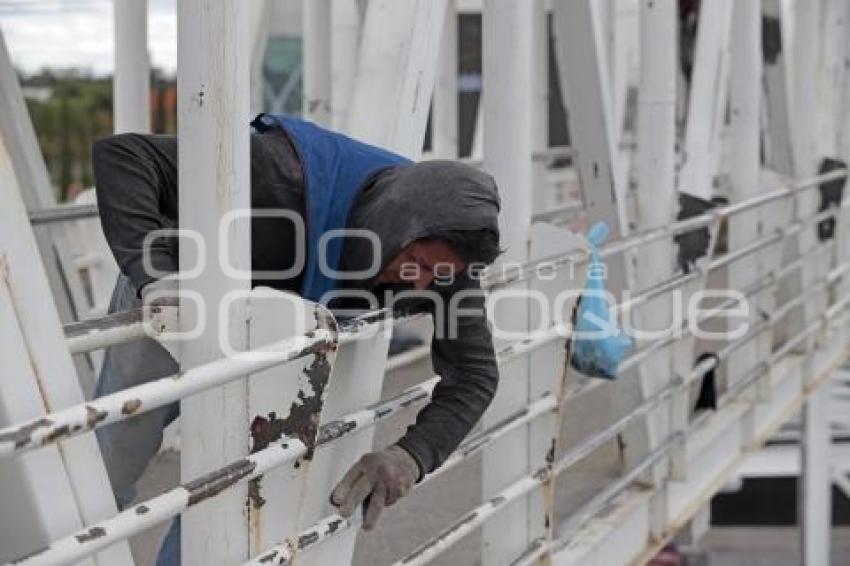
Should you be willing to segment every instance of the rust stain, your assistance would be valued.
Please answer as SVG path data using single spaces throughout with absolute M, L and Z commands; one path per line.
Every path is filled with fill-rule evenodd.
M 86 405 L 86 415 L 87 413 L 86 421 L 88 428 L 93 428 L 100 422 L 106 419 L 109 414 L 105 411 L 99 411 L 95 408 L 89 405 Z
M 70 434 L 70 427 L 67 425 L 63 425 L 52 430 L 45 438 L 45 443 L 49 443 L 61 438 Z
M 314 531 L 300 535 L 298 539 L 298 547 L 301 551 L 306 547 L 318 541 L 320 536 L 318 532 Z
M 268 413 L 267 418 L 259 415 L 255 417 L 250 426 L 250 435 L 252 440 L 251 453 L 255 453 L 268 447 L 282 438 L 298 438 L 305 446 L 307 450 L 302 460 L 311 460 L 320 435 L 319 424 L 332 368 L 327 354 L 337 348 L 336 338 L 338 331 L 335 320 L 324 308 L 317 308 L 314 312 L 318 329 L 329 330 L 333 333 L 333 339 L 320 341 L 302 351 L 315 355 L 312 361 L 303 371 L 309 384 L 310 392 L 305 394 L 305 388 L 298 391 L 296 399 L 291 403 L 286 417 L 280 418 L 275 411 Z M 250 481 L 247 501 L 249 510 L 258 510 L 267 502 L 260 493 L 262 475 Z M 300 468 L 302 458 L 293 463 L 295 468 Z M 310 331 L 306 336 L 314 336 L 316 332 Z M 284 448 L 288 448 L 288 444 L 283 442 Z
M 189 493 L 189 506 L 190 506 L 214 496 L 248 476 L 255 470 L 257 464 L 247 459 L 243 459 L 199 478 L 183 484 L 183 486 Z
M 258 510 L 265 505 L 266 501 L 261 495 L 260 490 L 261 484 L 260 486 L 261 477 L 253 479 L 249 482 L 248 491 L 248 500 L 253 510 Z
M 142 403 L 140 399 L 133 399 L 125 402 L 122 406 L 122 414 L 126 415 L 130 415 L 134 413 L 141 407 Z
M 356 428 L 356 422 L 345 420 L 336 420 L 325 424 L 320 428 L 316 442 L 316 446 L 324 444 L 330 441 L 341 437 Z
M 269 553 L 258 558 L 257 561 L 263 564 L 270 563 L 274 561 L 278 554 L 278 553 L 275 549 Z
M 336 519 L 332 521 L 327 525 L 327 529 L 324 535 L 330 535 L 338 531 L 342 526 L 344 522 L 344 519 Z
M 21 448 L 32 442 L 32 434 L 35 430 L 53 425 L 53 421 L 43 417 L 29 423 L 21 426 L 7 433 L 0 433 L 0 442 L 14 442 L 15 449 Z
M 92 527 L 85 533 L 76 535 L 75 538 L 81 543 L 85 543 L 97 539 L 106 535 L 106 530 L 101 527 Z
M 421 392 L 415 396 L 408 399 L 401 403 L 400 405 L 402 408 L 406 408 L 415 403 L 429 398 L 430 394 L 426 392 Z

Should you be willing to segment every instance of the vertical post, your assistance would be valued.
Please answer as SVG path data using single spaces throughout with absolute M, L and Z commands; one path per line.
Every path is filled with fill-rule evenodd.
M 445 20 L 440 50 L 437 81 L 433 99 L 433 144 L 435 157 L 455 160 L 458 156 L 458 105 L 459 101 L 458 84 L 458 20 L 455 0 L 448 0 L 445 13 Z
M 351 108 L 347 130 L 366 142 L 384 146 L 415 160 L 421 154 L 431 100 L 435 83 L 439 44 L 445 16 L 446 0 L 374 0 L 368 4 L 358 56 L 356 84 L 351 97 Z
M 792 175 L 794 170 L 794 158 L 791 141 L 791 104 L 788 87 L 788 79 L 792 58 L 789 51 L 789 42 L 784 33 L 783 21 L 787 19 L 783 14 L 782 0 L 763 0 L 763 26 L 762 30 L 767 116 L 767 124 L 765 140 L 767 149 L 766 162 L 773 170 L 786 175 Z
M 0 32 L 0 136 L 10 157 L 10 163 L 20 188 L 20 195 L 28 211 L 55 206 L 56 199 L 42 153 L 40 149 L 15 70 L 13 66 L 3 36 Z M 88 302 L 84 292 L 81 279 L 70 250 L 67 226 L 49 225 L 33 227 L 42 263 L 46 271 L 52 294 L 62 322 L 66 323 L 78 320 L 79 314 L 87 308 Z M 83 356 L 74 356 L 74 364 L 86 397 L 90 397 L 94 384 L 94 378 L 88 362 Z
M 685 145 L 685 157 L 680 176 L 680 190 L 707 201 L 712 197 L 713 181 L 719 158 L 719 131 L 723 124 L 728 92 L 728 48 L 731 24 L 732 0 L 716 0 L 701 3 L 694 63 L 691 82 Z
M 732 30 L 732 57 L 730 86 L 731 134 L 730 160 L 731 202 L 738 202 L 757 196 L 761 191 L 759 179 L 760 167 L 760 128 L 762 81 L 761 9 L 759 0 L 735 3 Z M 770 358 L 771 332 L 767 329 L 731 355 L 727 364 L 728 382 L 733 384 L 755 366 L 757 361 Z M 729 248 L 734 251 L 751 243 L 763 235 L 762 211 L 757 209 L 735 215 L 729 222 Z M 765 250 L 750 258 L 733 263 L 728 272 L 730 289 L 743 289 L 756 283 L 762 278 L 766 262 L 775 255 L 771 250 Z M 770 291 L 764 291 L 749 301 L 750 326 L 762 318 L 758 314 L 770 312 Z M 769 391 L 769 387 L 761 387 L 762 393 Z M 769 371 L 763 383 L 770 378 Z
M 501 261 L 524 263 L 528 258 L 529 232 L 532 210 L 532 127 L 533 3 L 526 0 L 484 0 L 482 19 L 483 89 L 486 94 L 479 117 L 482 122 L 484 168 L 493 175 L 499 187 L 502 200 L 500 227 L 505 254 Z M 531 515 L 530 498 L 541 498 L 537 492 L 512 504 L 512 509 L 489 520 L 483 528 L 482 564 L 503 564 L 523 552 L 531 540 L 543 534 L 541 517 Z M 502 439 L 497 448 L 484 450 L 482 471 L 482 490 L 485 498 L 544 462 L 542 455 L 532 454 L 528 426 Z M 529 357 L 524 356 L 503 367 L 500 375 L 503 379 L 495 400 L 484 418 L 484 427 L 529 404 Z M 528 331 L 528 301 L 520 298 L 497 304 L 493 315 L 496 328 L 521 334 Z M 514 458 L 506 459 L 504 454 L 514 454 Z M 497 331 L 496 344 L 500 342 Z
M 792 144 L 795 155 L 795 173 L 797 177 L 804 177 L 815 173 L 817 166 L 815 122 L 812 118 L 812 113 L 818 113 L 818 75 L 821 38 L 821 26 L 822 0 L 809 0 L 804 5 L 798 5 L 794 13 L 793 71 L 792 116 Z
M 334 129 L 341 130 L 347 128 L 349 109 L 352 95 L 355 85 L 361 30 L 361 20 L 356 0 L 331 0 L 331 125 Z
M 675 199 L 676 87 L 677 50 L 672 48 L 677 42 L 677 4 L 675 0 L 640 0 L 640 68 L 638 94 L 636 175 L 637 181 L 637 227 L 642 230 L 663 227 L 673 220 Z M 641 289 L 656 285 L 672 276 L 673 242 L 666 238 L 641 249 L 639 259 L 634 256 L 636 286 Z M 662 406 L 648 415 L 646 428 L 632 441 L 626 440 L 626 466 L 640 461 L 668 435 L 668 408 Z M 640 399 L 651 398 L 669 384 L 672 367 L 672 350 L 664 347 L 651 355 L 639 368 Z M 637 310 L 634 318 L 642 331 L 663 332 L 673 325 L 673 294 L 667 294 L 647 303 Z M 667 520 L 663 495 L 658 495 L 653 502 L 652 535 L 662 537 Z M 652 482 L 661 482 L 666 474 L 664 466 L 658 465 L 650 476 Z
M 549 147 L 549 138 L 548 134 L 549 122 L 549 51 L 550 47 L 549 12 L 544 2 L 533 2 L 533 26 L 532 35 L 533 41 L 531 87 L 531 149 L 533 154 L 545 152 Z M 547 164 L 544 160 L 532 159 L 533 176 L 532 185 L 533 213 L 546 211 L 551 198 L 548 182 Z
M 115 67 L 113 81 L 114 129 L 115 133 L 133 132 L 148 133 L 151 127 L 150 106 L 150 65 L 147 46 L 147 10 L 148 4 L 147 0 L 114 0 Z
M 264 110 L 266 89 L 264 73 L 264 66 L 266 46 L 268 42 L 270 21 L 272 14 L 272 7 L 269 0 L 253 0 L 248 4 L 249 10 L 250 72 L 251 76 L 250 95 L 250 108 L 252 117 Z
M 802 543 L 802 565 L 809 566 L 828 564 L 830 555 L 831 506 L 831 481 L 830 458 L 831 435 L 828 416 L 830 382 L 827 381 L 811 393 L 802 410 L 801 465 L 801 472 L 798 489 Z
M 206 318 L 201 336 L 182 344 L 182 369 L 187 369 L 222 356 L 219 333 L 237 350 L 247 344 L 247 318 L 242 302 L 232 302 L 233 308 L 219 310 L 227 293 L 248 290 L 251 282 L 225 276 L 223 262 L 244 272 L 250 270 L 250 235 L 248 223 L 235 223 L 227 233 L 228 242 L 219 241 L 219 221 L 227 212 L 250 208 L 249 141 L 249 74 L 248 7 L 240 0 L 182 0 L 178 5 L 178 76 L 180 229 L 195 231 L 204 245 L 200 247 L 185 238 L 180 247 L 180 265 L 182 272 L 203 265 L 201 276 L 181 281 L 181 293 L 185 300 L 187 291 L 199 294 L 201 301 L 181 301 L 181 329 L 187 331 Z M 248 451 L 248 433 L 246 380 L 242 379 L 181 401 L 182 435 L 181 477 L 184 482 L 243 457 Z M 245 515 L 246 487 L 240 485 L 224 492 L 203 506 L 184 513 L 182 528 L 182 557 L 185 564 L 239 563 L 248 557 L 248 528 Z M 225 243 L 229 245 L 229 256 L 219 259 Z
M 304 40 L 303 59 L 303 69 L 304 91 L 302 112 L 304 117 L 322 125 L 330 125 L 331 117 L 331 43 L 332 39 L 331 0 L 314 0 L 303 3 L 303 36 Z

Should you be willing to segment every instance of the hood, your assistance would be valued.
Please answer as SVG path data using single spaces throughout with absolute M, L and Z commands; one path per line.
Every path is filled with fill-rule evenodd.
M 449 160 L 436 160 L 393 167 L 383 171 L 358 195 L 348 223 L 349 229 L 370 231 L 376 234 L 381 242 L 381 270 L 405 246 L 414 240 L 435 236 L 447 231 L 478 230 L 491 230 L 498 235 L 498 217 L 500 202 L 495 181 L 489 174 L 468 165 Z M 342 264 L 345 271 L 366 270 L 373 262 L 373 247 L 366 239 L 357 237 L 345 239 Z M 370 288 L 373 279 L 355 283 L 357 287 Z

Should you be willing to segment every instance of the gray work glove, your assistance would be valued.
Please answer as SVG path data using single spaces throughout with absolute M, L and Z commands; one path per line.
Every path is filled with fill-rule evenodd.
M 339 508 L 339 514 L 348 518 L 362 502 L 366 501 L 364 512 L 364 530 L 372 530 L 384 508 L 392 505 L 407 494 L 420 476 L 420 469 L 415 459 L 404 449 L 396 444 L 383 450 L 364 455 L 346 474 L 333 490 L 331 497 L 331 503 Z

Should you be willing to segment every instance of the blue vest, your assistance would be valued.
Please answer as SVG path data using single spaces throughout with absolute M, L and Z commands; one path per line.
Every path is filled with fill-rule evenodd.
M 375 174 L 383 169 L 411 162 L 406 158 L 320 127 L 310 122 L 278 114 L 261 114 L 251 124 L 260 131 L 273 127 L 281 127 L 288 133 L 294 144 L 303 168 L 306 203 L 307 251 L 301 295 L 306 299 L 317 302 L 328 292 L 336 288 L 337 281 L 322 272 L 318 254 L 320 237 L 328 231 L 346 228 L 354 202 L 363 185 Z M 339 271 L 343 241 L 343 237 L 333 237 L 325 247 L 325 264 L 332 269 Z

